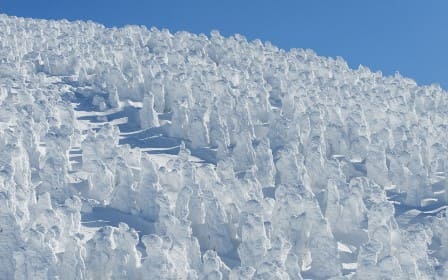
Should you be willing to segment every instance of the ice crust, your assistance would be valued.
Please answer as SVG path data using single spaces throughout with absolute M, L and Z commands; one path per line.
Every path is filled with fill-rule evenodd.
M 344 60 L 320 57 L 310 50 L 295 49 L 286 51 L 258 40 L 250 42 L 240 35 L 226 38 L 215 31 L 209 36 L 132 26 L 111 29 L 95 23 L 25 19 L 0 15 L 0 279 L 448 279 L 448 219 L 446 215 L 448 153 L 447 149 L 448 93 L 435 85 L 423 87 L 399 75 L 385 77 L 362 66 L 355 70 L 350 69 Z

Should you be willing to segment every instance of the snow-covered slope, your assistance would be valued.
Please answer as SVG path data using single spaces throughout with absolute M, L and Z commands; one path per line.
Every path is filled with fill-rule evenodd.
M 167 31 L 134 26 L 110 29 L 90 22 L 47 21 L 0 16 L 0 279 L 350 279 L 446 279 L 448 275 L 448 219 L 444 213 L 447 203 L 448 133 L 448 95 L 437 86 L 419 87 L 413 81 L 400 76 L 386 77 L 362 67 L 352 71 L 343 60 L 320 57 L 311 51 L 296 49 L 287 52 L 267 43 L 249 42 L 239 35 L 226 39 L 214 31 L 210 37 L 182 32 L 173 35 Z

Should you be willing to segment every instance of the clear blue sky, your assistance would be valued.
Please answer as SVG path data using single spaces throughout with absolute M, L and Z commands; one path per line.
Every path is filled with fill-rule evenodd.
M 341 56 L 348 61 L 350 66 L 356 68 L 361 63 L 375 71 L 380 70 L 385 74 L 392 74 L 396 71 L 415 80 L 420 84 L 440 83 L 444 88 L 448 88 L 448 0 L 289 0 L 161 0 L 157 1 L 131 0 L 71 0 L 0 0 L 0 12 L 12 15 L 39 18 L 92 20 L 108 26 L 122 26 L 128 24 L 134 24 L 167 28 L 173 32 L 182 30 L 209 35 L 211 30 L 216 29 L 227 36 L 237 33 L 244 35 L 250 40 L 257 38 L 268 41 L 284 49 L 296 48 L 310 48 L 324 56 Z

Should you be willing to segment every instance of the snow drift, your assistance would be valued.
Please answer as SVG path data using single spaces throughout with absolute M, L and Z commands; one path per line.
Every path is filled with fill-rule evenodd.
M 446 216 L 448 151 L 448 95 L 437 86 L 419 87 L 411 80 L 400 76 L 386 77 L 360 66 L 357 70 L 350 69 L 344 60 L 320 57 L 309 50 L 294 49 L 288 52 L 257 40 L 249 42 L 239 34 L 226 39 L 214 31 L 210 37 L 182 32 L 171 34 L 167 31 L 134 26 L 109 28 L 90 22 L 49 21 L 0 16 L 0 279 L 7 279 L 431 279 L 448 277 L 448 220 Z

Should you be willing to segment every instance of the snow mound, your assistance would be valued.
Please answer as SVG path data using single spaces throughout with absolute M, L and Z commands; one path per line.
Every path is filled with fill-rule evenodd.
M 448 275 L 447 169 L 448 165 L 448 94 L 437 86 L 419 87 L 411 80 L 400 76 L 386 77 L 360 66 L 357 70 L 350 69 L 344 60 L 320 57 L 310 50 L 295 49 L 286 51 L 258 40 L 251 42 L 238 35 L 226 39 L 214 31 L 210 37 L 182 32 L 171 34 L 167 31 L 134 26 L 109 28 L 90 22 L 49 21 L 0 16 L 0 279 L 376 279 L 446 279 Z

